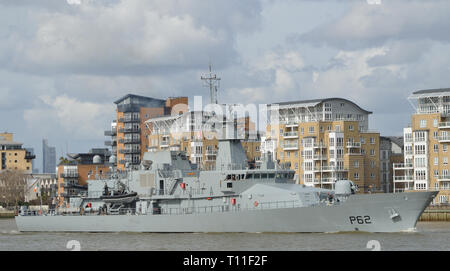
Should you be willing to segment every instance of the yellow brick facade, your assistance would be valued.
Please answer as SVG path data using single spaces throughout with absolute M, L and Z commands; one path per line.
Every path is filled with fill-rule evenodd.
M 290 163 L 290 168 L 296 171 L 299 183 L 312 186 L 331 188 L 336 179 L 349 179 L 355 182 L 362 192 L 367 191 L 376 192 L 380 191 L 379 164 L 379 133 L 374 132 L 370 133 L 358 131 L 358 121 L 334 121 L 326 122 L 318 121 L 316 122 L 304 122 L 293 124 L 267 125 L 267 134 L 275 134 L 278 142 L 276 157 L 281 163 Z M 332 135 L 341 134 L 343 138 L 335 142 Z
M 18 143 L 13 141 L 13 134 L 9 133 L 0 133 L 0 170 L 16 170 L 23 171 L 27 173 L 31 173 L 32 171 L 34 155 L 31 155 L 27 150 L 22 148 L 22 143 Z

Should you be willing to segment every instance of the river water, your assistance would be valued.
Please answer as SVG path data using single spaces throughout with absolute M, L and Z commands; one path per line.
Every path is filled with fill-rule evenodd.
M 120 250 L 127 251 L 143 250 L 148 251 L 276 251 L 300 251 L 305 250 L 320 251 L 324 250 L 329 251 L 339 250 L 364 251 L 375 249 L 385 250 L 420 251 L 426 250 L 443 251 L 450 251 L 450 222 L 418 222 L 416 231 L 399 233 L 282 233 L 225 233 L 221 234 L 215 233 L 24 233 L 18 232 L 14 219 L 0 219 L 0 251 L 39 251 L 43 250 L 58 251 L 71 250 L 77 248 L 81 250 L 98 251 Z

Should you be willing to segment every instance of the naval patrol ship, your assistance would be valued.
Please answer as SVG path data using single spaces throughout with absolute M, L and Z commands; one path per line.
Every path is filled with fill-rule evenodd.
M 438 192 L 423 192 L 364 194 L 355 193 L 357 188 L 352 181 L 344 180 L 337 181 L 333 190 L 304 186 L 294 182 L 294 171 L 277 163 L 270 157 L 264 157 L 260 168 L 249 168 L 246 155 L 239 140 L 219 140 L 217 158 L 215 168 L 210 170 L 194 170 L 183 151 L 146 152 L 138 170 L 131 170 L 125 174 L 113 174 L 110 179 L 89 181 L 87 195 L 71 199 L 72 212 L 51 212 L 39 215 L 29 215 L 25 210 L 15 218 L 18 230 L 23 232 L 44 231 L 71 232 L 342 232 L 355 231 L 378 232 L 396 232 L 413 230 L 421 214 Z

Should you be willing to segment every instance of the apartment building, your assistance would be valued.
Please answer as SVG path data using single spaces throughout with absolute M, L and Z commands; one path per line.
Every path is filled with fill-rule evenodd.
M 1 157 L 0 164 L 0 171 L 5 170 L 17 170 L 22 171 L 25 173 L 31 173 L 33 166 L 33 159 L 35 159 L 35 155 L 29 150 L 22 147 L 23 143 L 13 141 L 13 133 L 4 133 L 0 133 L 0 153 Z
M 404 159 L 403 148 L 403 137 L 393 136 L 387 137 L 381 136 L 380 139 L 380 182 L 384 192 L 393 192 L 393 164 L 402 163 Z
M 299 183 L 305 185 L 326 188 L 333 188 L 335 181 L 342 179 L 349 179 L 355 182 L 361 192 L 377 192 L 382 191 L 379 175 L 379 150 L 380 136 L 379 132 L 369 130 L 369 122 L 368 118 L 371 113 L 348 100 L 340 98 L 320 99 L 277 103 L 269 106 L 269 117 L 270 123 L 267 127 L 266 137 L 277 145 L 275 156 L 278 161 L 290 167 L 296 171 L 296 177 Z
M 238 118 L 230 120 L 225 119 L 225 123 L 228 122 L 228 127 L 235 127 L 227 131 L 224 124 L 224 117 L 210 112 L 202 111 L 191 111 L 183 114 L 149 119 L 146 123 L 149 133 L 149 151 L 170 150 L 180 150 L 186 152 L 186 155 L 193 165 L 203 169 L 209 169 L 215 167 L 215 163 L 218 149 L 218 140 L 224 137 L 241 139 L 245 151 L 250 165 L 256 167 L 260 160 L 260 137 L 255 132 L 254 124 L 250 121 L 249 117 Z
M 151 118 L 187 112 L 188 97 L 171 97 L 165 100 L 131 94 L 129 94 L 113 102 L 117 105 L 116 112 L 116 119 L 112 122 L 110 130 L 105 131 L 105 136 L 111 136 L 111 140 L 106 141 L 104 145 L 111 146 L 113 153 L 115 153 L 117 158 L 117 165 L 118 169 L 123 170 L 126 165 L 136 168 L 139 164 L 142 157 L 148 147 L 148 130 L 143 128 L 145 121 Z
M 404 159 L 403 163 L 397 163 L 393 165 L 394 171 L 394 192 L 398 192 L 414 190 L 439 190 L 440 192 L 433 202 L 435 204 L 449 204 L 450 188 L 449 160 L 450 154 L 449 146 L 450 144 L 450 88 L 445 89 L 437 89 L 419 90 L 410 95 L 408 99 L 415 108 L 415 112 L 411 118 L 411 126 L 403 129 L 404 143 Z
M 111 155 L 110 151 L 106 148 L 95 148 L 86 153 L 67 154 L 67 159 L 61 160 L 57 168 L 58 187 L 57 190 L 57 204 L 60 206 L 64 206 L 69 203 L 70 197 L 87 193 L 87 181 L 96 179 L 109 178 L 111 170 L 114 166 L 115 158 L 110 159 Z

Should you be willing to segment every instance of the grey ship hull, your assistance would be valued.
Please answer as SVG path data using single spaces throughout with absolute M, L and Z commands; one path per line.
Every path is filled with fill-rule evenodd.
M 15 218 L 19 231 L 26 232 L 44 231 L 65 232 L 340 232 L 355 231 L 378 232 L 396 232 L 413 230 L 421 214 L 431 201 L 437 192 L 412 192 L 412 193 L 353 195 L 346 201 L 340 205 L 328 206 L 316 206 L 292 208 L 265 209 L 245 210 L 210 213 L 202 213 L 177 215 L 104 215 L 66 216 L 19 216 Z

